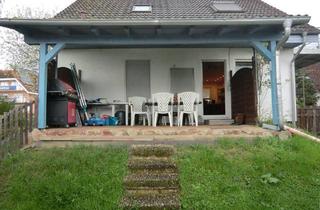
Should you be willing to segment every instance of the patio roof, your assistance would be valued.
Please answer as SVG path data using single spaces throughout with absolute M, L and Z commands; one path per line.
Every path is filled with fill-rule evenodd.
M 282 18 L 233 19 L 169 19 L 123 20 L 94 20 L 82 19 L 78 20 L 46 19 L 0 19 L 0 26 L 11 28 L 25 35 L 25 41 L 29 44 L 36 44 L 45 43 L 54 44 L 60 42 L 64 42 L 67 48 L 97 48 L 120 47 L 201 47 L 246 47 L 250 46 L 250 41 L 264 41 L 277 40 L 281 39 L 283 31 L 283 24 L 287 17 Z M 307 16 L 297 16 L 292 19 L 293 25 L 306 24 L 311 18 Z M 297 34 L 296 37 L 300 37 L 300 40 L 296 38 L 286 44 L 289 47 L 294 47 L 302 43 L 302 36 Z

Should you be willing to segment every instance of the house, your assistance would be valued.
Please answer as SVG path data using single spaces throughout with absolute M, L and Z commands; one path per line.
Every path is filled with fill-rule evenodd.
M 310 16 L 290 15 L 271 6 L 260 0 L 183 0 L 98 0 L 94 1 L 78 0 L 51 19 L 1 19 L 0 26 L 14 29 L 25 35 L 25 42 L 31 45 L 40 45 L 39 94 L 39 129 L 46 128 L 47 76 L 47 64 L 57 56 L 58 67 L 68 67 L 71 62 L 76 64 L 81 71 L 81 85 L 87 98 L 106 98 L 110 101 L 117 100 L 126 101 L 128 96 L 137 95 L 148 97 L 155 92 L 174 92 L 193 90 L 200 94 L 202 103 L 198 109 L 202 120 L 232 120 L 239 114 L 245 114 L 250 122 L 271 120 L 278 129 L 285 122 L 296 121 L 296 105 L 294 70 L 294 48 L 306 42 L 315 42 L 318 38 L 319 30 L 309 25 Z
M 4 97 L 16 103 L 30 103 L 36 100 L 38 95 L 35 91 L 35 90 L 33 86 L 21 80 L 21 75 L 15 70 L 0 70 L 0 97 Z

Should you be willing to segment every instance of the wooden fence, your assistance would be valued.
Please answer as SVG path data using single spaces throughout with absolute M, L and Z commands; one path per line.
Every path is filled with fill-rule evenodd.
M 26 145 L 30 144 L 28 136 L 35 126 L 37 122 L 36 121 L 37 118 L 35 114 L 36 113 L 36 106 L 35 102 L 32 103 L 16 104 L 14 109 L 10 110 L 10 111 L 3 114 L 0 118 L 0 160 L 7 156 L 7 155 L 15 152 Z
M 305 108 L 300 108 L 296 111 L 298 111 L 298 123 L 297 125 L 298 127 L 308 131 L 316 135 L 319 135 L 320 133 L 320 107 L 309 107 Z

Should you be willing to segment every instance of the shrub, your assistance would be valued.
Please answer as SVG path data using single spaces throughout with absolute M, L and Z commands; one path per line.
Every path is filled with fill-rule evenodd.
M 5 97 L 0 97 L 0 115 L 3 115 L 4 112 L 7 112 L 11 110 L 14 106 L 14 104 L 6 99 Z

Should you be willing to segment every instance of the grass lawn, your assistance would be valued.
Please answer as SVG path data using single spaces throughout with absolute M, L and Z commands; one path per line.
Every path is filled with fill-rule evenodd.
M 117 209 L 118 203 L 122 195 L 122 181 L 126 172 L 127 152 L 127 148 L 111 147 L 102 148 L 94 147 L 78 147 L 70 149 L 53 149 L 47 150 L 22 152 L 6 160 L 0 167 L 0 210 L 56 210 L 60 209 L 71 210 L 87 210 L 110 209 Z
M 224 140 L 215 145 L 187 146 L 178 147 L 178 152 L 175 157 L 179 167 L 183 209 L 301 209 L 320 209 L 320 145 L 300 138 L 296 137 L 286 141 L 281 141 L 274 139 L 257 140 L 253 142 Z M 75 210 L 94 210 L 117 209 L 123 192 L 122 181 L 126 173 L 127 147 L 76 147 L 74 148 L 60 149 L 34 150 L 22 152 L 9 158 L 0 165 L 0 210 L 6 210 Z
M 299 209 L 320 209 L 320 144 L 315 143 L 296 137 L 286 141 L 281 141 L 275 139 L 265 140 L 256 140 L 252 145 L 243 141 L 232 142 L 225 140 L 214 146 L 203 146 L 183 147 L 178 150 L 177 160 L 180 171 L 180 181 L 182 188 L 182 204 L 184 209 Z

